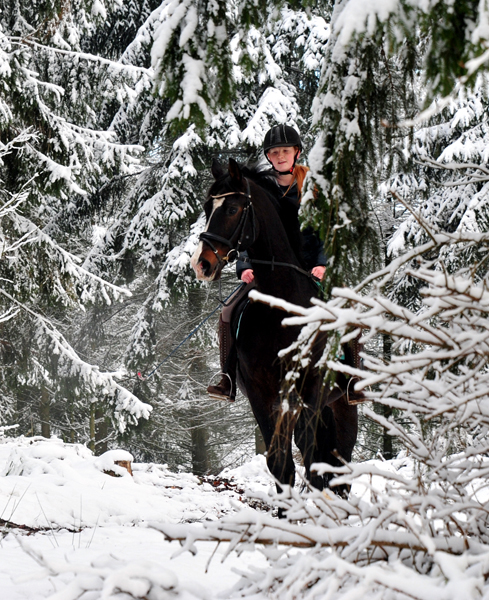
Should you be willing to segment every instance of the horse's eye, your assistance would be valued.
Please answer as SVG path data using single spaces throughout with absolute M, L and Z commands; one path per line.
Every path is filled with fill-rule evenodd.
M 229 216 L 233 216 L 233 215 L 237 214 L 238 210 L 238 208 L 234 206 L 229 206 L 226 211 Z

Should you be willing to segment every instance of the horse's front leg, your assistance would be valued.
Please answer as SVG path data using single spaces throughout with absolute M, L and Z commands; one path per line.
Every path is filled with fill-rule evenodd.
M 295 482 L 295 467 L 292 455 L 292 438 L 295 426 L 299 415 L 296 402 L 283 401 L 274 409 L 275 423 L 274 430 L 268 450 L 267 455 L 267 464 L 270 471 L 280 483 L 293 487 Z M 278 483 L 277 488 L 280 493 L 281 489 Z
M 276 393 L 266 394 L 253 392 L 249 393 L 250 404 L 264 440 L 266 448 L 267 465 L 271 473 L 278 482 L 289 485 L 294 485 L 295 466 L 292 459 L 291 446 L 291 438 L 294 425 L 291 421 L 291 416 L 285 412 L 276 400 L 279 393 L 276 389 Z M 277 490 L 282 491 L 277 483 Z
M 316 403 L 303 405 L 295 430 L 295 442 L 300 449 L 309 483 L 314 487 L 321 490 L 327 487 L 332 476 L 328 474 L 320 475 L 311 471 L 311 464 L 322 462 L 337 466 L 339 463 L 334 454 L 336 447 L 336 429 L 333 414 L 329 406 L 322 409 Z

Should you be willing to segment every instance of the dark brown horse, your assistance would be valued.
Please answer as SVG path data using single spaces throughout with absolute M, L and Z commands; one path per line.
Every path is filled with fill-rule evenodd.
M 293 486 L 295 477 L 295 470 L 291 448 L 292 435 L 301 451 L 308 479 L 318 490 L 328 485 L 332 475 L 320 476 L 311 472 L 311 463 L 322 462 L 337 466 L 341 464 L 338 456 L 349 462 L 357 434 L 357 410 L 337 388 L 331 390 L 323 384 L 322 374 L 313 366 L 304 369 L 296 381 L 293 391 L 284 394 L 284 379 L 289 366 L 278 358 L 279 351 L 290 346 L 298 336 L 299 328 L 281 326 L 287 313 L 262 303 L 254 302 L 249 304 L 242 315 L 236 346 L 238 361 L 237 379 L 239 388 L 248 398 L 266 444 L 268 468 L 278 481 Z M 257 291 L 303 306 L 309 306 L 311 297 L 318 294 L 318 287 L 305 271 L 291 245 L 294 235 L 284 227 L 284 220 L 277 212 L 278 202 L 274 202 L 250 171 L 242 170 L 235 161 L 230 160 L 228 172 L 215 162 L 212 171 L 216 181 L 210 188 L 205 207 L 207 224 L 199 245 L 192 258 L 192 264 L 198 279 L 208 281 L 218 280 L 223 267 L 241 251 L 247 250 L 254 272 Z M 310 364 L 314 365 L 324 346 L 325 340 L 317 339 Z M 337 383 L 346 387 L 346 382 L 340 374 Z

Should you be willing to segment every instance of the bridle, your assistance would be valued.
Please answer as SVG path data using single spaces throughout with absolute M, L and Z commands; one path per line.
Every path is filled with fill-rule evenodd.
M 247 223 L 251 219 L 252 238 L 248 245 L 252 245 L 256 237 L 256 227 L 254 210 L 251 198 L 249 181 L 245 179 L 247 186 L 246 192 L 240 191 L 229 192 L 217 195 L 211 195 L 208 197 L 214 200 L 233 195 L 243 195 L 246 199 L 240 219 L 233 233 L 229 239 L 207 231 L 201 233 L 199 239 L 208 245 L 222 266 L 233 261 L 238 257 L 244 242 L 245 231 Z M 231 248 L 225 257 L 220 256 L 213 242 L 218 242 Z
M 294 264 L 275 261 L 274 257 L 270 260 L 251 259 L 247 257 L 240 256 L 240 252 L 242 248 L 245 229 L 248 221 L 251 217 L 252 239 L 247 245 L 248 247 L 252 245 L 256 238 L 256 231 L 255 214 L 251 198 L 249 180 L 245 179 L 247 186 L 246 192 L 240 191 L 234 191 L 216 195 L 208 195 L 212 200 L 221 199 L 233 195 L 240 195 L 245 196 L 246 200 L 241 217 L 231 237 L 228 239 L 213 233 L 205 231 L 200 234 L 199 240 L 207 244 L 216 257 L 222 268 L 238 258 L 244 262 L 267 265 L 270 265 L 273 271 L 275 266 L 280 267 L 289 267 L 301 273 L 316 283 L 319 281 L 309 272 Z M 231 248 L 225 257 L 220 256 L 213 242 L 218 242 Z

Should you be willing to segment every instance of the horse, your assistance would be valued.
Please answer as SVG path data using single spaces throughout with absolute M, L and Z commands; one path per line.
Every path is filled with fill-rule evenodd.
M 279 352 L 289 347 L 297 338 L 301 328 L 281 325 L 288 313 L 260 302 L 250 302 L 242 314 L 238 336 L 235 342 L 238 363 L 237 386 L 248 399 L 266 445 L 267 465 L 281 492 L 281 485 L 295 486 L 295 468 L 292 453 L 292 437 L 300 450 L 309 483 L 319 490 L 330 487 L 331 473 L 320 475 L 310 470 L 313 463 L 326 463 L 337 466 L 350 461 L 358 430 L 357 406 L 349 404 L 345 392 L 347 380 L 339 373 L 336 389 L 324 385 L 323 374 L 314 366 L 303 369 L 291 393 L 284 394 L 284 381 L 289 368 L 286 361 L 278 358 Z M 199 280 L 211 282 L 219 279 L 224 266 L 236 258 L 245 249 L 253 267 L 257 291 L 303 306 L 310 306 L 312 297 L 319 294 L 318 285 L 302 267 L 297 248 L 292 248 L 294 235 L 287 231 L 277 209 L 279 202 L 273 200 L 256 171 L 241 167 L 231 158 L 226 172 L 216 160 L 211 170 L 215 180 L 210 188 L 204 206 L 206 226 L 190 262 Z M 314 365 L 323 350 L 326 334 L 320 334 L 313 349 L 310 365 Z M 347 495 L 347 489 L 338 485 L 341 495 Z M 296 210 L 296 232 L 300 231 Z M 274 181 L 272 187 L 279 190 Z

